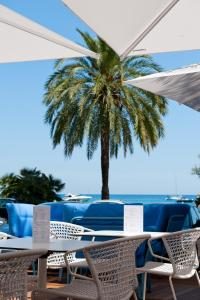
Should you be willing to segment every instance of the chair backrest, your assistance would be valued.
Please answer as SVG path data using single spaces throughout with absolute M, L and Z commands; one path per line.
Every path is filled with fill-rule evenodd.
M 54 221 L 50 221 L 50 237 L 53 238 L 58 239 L 79 240 L 81 239 L 81 236 L 74 236 L 70 234 L 78 233 L 82 233 L 87 230 L 87 231 L 90 230 L 81 226 L 65 222 Z M 64 254 L 65 253 L 60 253 L 57 252 L 50 254 L 47 259 L 47 265 L 49 268 L 53 267 L 55 268 L 60 266 L 65 265 Z M 68 256 L 68 262 L 73 262 L 76 258 L 76 253 L 70 253 Z
M 165 236 L 162 238 L 171 263 L 173 267 L 174 275 L 181 275 L 183 276 L 189 274 L 195 269 L 198 267 L 197 252 L 197 247 L 196 249 L 197 241 L 200 237 L 200 228 L 196 228 L 194 229 L 181 231 L 169 234 L 170 235 Z
M 99 245 L 95 245 L 84 248 L 83 251 L 91 271 L 92 275 L 97 287 L 98 293 L 98 299 L 103 300 L 109 299 L 110 300 L 120 299 L 122 300 L 129 299 L 138 284 L 135 266 L 135 254 L 136 250 L 141 243 L 146 239 L 150 238 L 150 235 L 144 235 L 137 238 L 131 237 L 126 238 L 122 238 L 101 243 Z
M 84 227 L 70 223 L 64 222 L 54 221 L 50 221 L 50 233 L 52 238 L 63 239 L 76 240 L 78 240 L 82 237 L 77 236 L 73 236 L 74 233 L 83 233 L 84 231 Z
M 46 250 L 27 250 L 23 251 L 18 251 L 4 254 L 0 254 L 0 300 L 12 300 L 14 299 L 19 300 L 23 300 L 27 299 L 27 270 L 31 263 L 41 256 L 46 254 Z

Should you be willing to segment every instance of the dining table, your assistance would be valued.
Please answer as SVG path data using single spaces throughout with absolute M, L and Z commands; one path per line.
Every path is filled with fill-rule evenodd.
M 168 234 L 167 232 L 157 232 L 141 231 L 143 232 L 135 231 L 126 231 L 108 230 L 96 230 L 98 231 L 94 231 L 75 233 L 74 233 L 70 235 L 76 236 L 80 236 L 95 237 L 116 238 L 120 238 L 132 236 L 137 237 L 145 235 L 150 235 L 151 237 L 156 239 Z
M 26 237 L 24 238 L 20 238 L 8 239 L 0 240 L 0 249 L 19 250 L 32 250 L 37 249 L 46 250 L 46 255 L 43 256 L 38 259 L 38 288 L 44 288 L 46 287 L 47 279 L 47 256 L 54 252 L 81 251 L 84 247 L 92 245 L 99 244 L 100 242 L 87 241 L 81 240 L 77 240 L 55 239 L 50 239 L 49 242 L 42 243 L 38 243 L 34 241 L 31 237 Z

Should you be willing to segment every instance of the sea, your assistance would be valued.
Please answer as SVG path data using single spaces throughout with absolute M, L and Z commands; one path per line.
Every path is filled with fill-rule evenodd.
M 110 194 L 110 199 L 116 200 L 120 200 L 127 204 L 136 203 L 140 204 L 139 203 L 143 204 L 148 203 L 176 203 L 176 201 L 174 200 L 167 200 L 168 196 L 169 197 L 173 195 L 161 194 L 162 195 L 154 194 Z M 93 197 L 88 201 L 91 202 L 102 199 L 100 194 L 81 194 L 81 195 Z M 196 199 L 196 195 L 180 195 L 186 199 L 193 200 L 195 200 Z M 65 195 L 60 195 L 61 197 Z

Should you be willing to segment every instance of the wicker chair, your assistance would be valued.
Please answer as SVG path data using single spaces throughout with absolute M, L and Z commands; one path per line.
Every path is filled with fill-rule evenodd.
M 50 237 L 53 238 L 58 239 L 79 240 L 81 239 L 81 236 L 75 236 L 72 234 L 77 233 L 82 233 L 86 231 L 91 231 L 93 230 L 84 227 L 69 223 L 56 221 L 51 221 L 50 224 Z M 55 253 L 50 254 L 47 259 L 47 268 L 52 269 L 59 269 L 62 271 L 66 266 L 64 255 L 66 253 L 53 252 Z M 78 267 L 82 268 L 87 266 L 86 260 L 82 258 L 78 258 L 76 257 L 76 253 L 72 253 L 68 255 L 68 260 L 69 264 L 72 269 L 77 270 Z M 62 277 L 62 272 L 59 272 L 59 277 Z
M 147 273 L 161 275 L 169 277 L 169 281 L 174 300 L 177 300 L 172 280 L 172 278 L 183 279 L 190 278 L 195 275 L 199 286 L 200 286 L 200 280 L 197 271 L 199 265 L 196 248 L 197 241 L 200 236 L 200 228 L 196 228 L 194 229 L 181 231 L 161 236 L 167 253 L 168 258 L 154 254 L 151 245 L 152 238 L 148 242 L 149 249 L 153 257 L 155 257 L 162 262 L 155 261 L 150 261 L 146 263 L 144 267 L 136 269 L 139 271 L 145 273 L 144 280 L 144 287 L 143 300 L 145 299 L 146 289 L 146 285 Z M 168 261 L 164 263 L 163 261 Z
M 32 261 L 32 263 L 33 275 L 28 275 L 27 282 L 28 280 L 27 289 L 29 291 L 31 291 L 37 287 L 38 279 L 38 278 L 35 274 L 35 261 Z M 18 238 L 16 237 L 11 235 L 3 232 L 0 232 L 0 240 L 11 239 Z M 4 249 L 0 249 L 0 253 L 7 253 L 15 252 L 18 250 Z
M 104 242 L 84 248 L 83 251 L 91 272 L 92 278 L 91 278 L 77 274 L 73 274 L 75 278 L 72 283 L 63 288 L 55 289 L 39 289 L 32 292 L 32 300 L 61 299 L 68 299 L 69 297 L 74 299 L 97 300 L 128 300 L 133 294 L 136 300 L 137 298 L 134 291 L 138 284 L 135 265 L 135 251 L 142 242 L 150 237 L 150 235 L 143 235 L 137 238 L 131 237 L 118 239 Z M 70 253 L 66 253 L 65 258 L 67 264 L 68 254 Z
M 27 291 L 28 279 L 27 270 L 31 263 L 41 256 L 46 254 L 46 251 L 42 250 L 29 250 L 27 251 L 19 251 L 8 253 L 0 254 L 0 300 L 23 300 L 27 299 Z

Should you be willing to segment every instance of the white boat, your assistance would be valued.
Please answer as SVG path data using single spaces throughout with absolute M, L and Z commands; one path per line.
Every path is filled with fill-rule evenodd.
M 117 204 L 115 203 L 119 204 L 123 204 L 125 203 L 121 200 L 115 199 L 107 199 L 109 200 L 105 199 L 107 200 L 97 200 L 92 203 L 96 204 L 100 204 L 99 203 L 101 204 L 103 203 L 107 203 L 114 204 L 112 203 Z
M 68 193 L 70 194 L 64 195 L 63 199 L 62 197 L 62 202 L 75 202 L 79 203 L 80 201 L 80 203 L 87 202 L 87 200 L 91 199 L 93 197 L 89 196 L 86 196 L 78 194 L 79 195 Z
M 181 195 L 170 195 L 166 197 L 166 200 L 170 200 L 179 201 L 184 197 Z
M 170 200 L 178 202 L 192 202 L 195 200 L 187 198 L 182 195 L 170 195 L 172 196 L 168 196 L 167 195 L 166 200 Z

